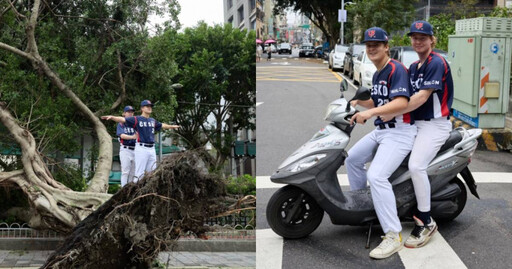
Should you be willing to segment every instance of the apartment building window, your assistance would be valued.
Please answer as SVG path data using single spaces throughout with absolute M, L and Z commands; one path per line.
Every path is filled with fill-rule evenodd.
M 244 6 L 242 5 L 238 10 L 238 24 L 241 24 L 244 20 Z
M 233 24 L 233 16 L 230 16 L 228 20 L 228 23 Z
M 232 8 L 233 4 L 233 0 L 227 0 L 228 10 Z
M 250 9 L 251 11 L 255 9 L 256 7 L 256 0 L 250 0 Z

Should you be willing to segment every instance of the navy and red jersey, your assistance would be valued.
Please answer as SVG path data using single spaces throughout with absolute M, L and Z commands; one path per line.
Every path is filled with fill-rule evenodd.
M 136 116 L 134 117 L 126 117 L 125 119 L 126 121 L 124 125 L 132 127 L 138 132 L 138 137 L 137 142 L 148 144 L 154 144 L 154 133 L 160 131 L 162 124 L 154 119 L 152 118 L 146 118 L 142 116 Z
M 408 72 L 406 67 L 398 61 L 391 59 L 383 69 L 374 73 L 372 81 L 371 97 L 375 107 L 383 106 L 391 101 L 396 97 L 403 96 L 409 99 L 411 95 L 410 86 L 408 80 Z M 399 115 L 387 122 L 383 122 L 379 116 L 373 124 L 378 125 L 384 123 L 398 123 L 413 124 L 414 121 L 411 118 L 410 113 L 405 113 L 404 115 Z
M 415 94 L 421 90 L 426 89 L 434 89 L 434 91 L 425 103 L 418 108 L 412 113 L 415 120 L 428 120 L 434 118 L 449 117 L 451 107 L 453 100 L 453 82 L 450 67 L 444 57 L 435 52 L 431 52 L 422 66 L 418 69 L 419 61 L 412 63 L 409 70 L 409 77 L 412 88 L 413 94 Z
M 134 128 L 132 128 L 122 123 L 118 123 L 117 125 L 117 129 L 116 134 L 119 138 L 119 140 L 122 145 L 129 146 L 135 146 L 135 139 L 130 140 L 126 140 L 121 138 L 121 134 L 131 135 L 135 134 L 135 132 Z

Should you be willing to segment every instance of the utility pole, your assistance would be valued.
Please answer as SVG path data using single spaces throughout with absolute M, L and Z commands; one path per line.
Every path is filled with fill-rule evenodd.
M 340 44 L 344 44 L 344 21 L 345 20 L 341 19 L 340 36 Z M 343 14 L 344 6 L 344 0 L 342 0 L 341 3 L 341 8 Z
M 428 2 L 426 12 L 426 21 L 428 21 L 430 16 L 430 0 L 428 0 Z

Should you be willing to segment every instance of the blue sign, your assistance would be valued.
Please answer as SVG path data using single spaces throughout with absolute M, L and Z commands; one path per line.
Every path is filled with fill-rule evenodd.
M 472 117 L 461 112 L 455 109 L 453 109 L 453 116 L 469 124 L 474 127 L 478 127 L 479 117 L 479 116 L 476 117 Z
M 493 42 L 490 47 L 490 51 L 495 54 L 499 51 L 499 47 L 497 43 L 495 42 Z

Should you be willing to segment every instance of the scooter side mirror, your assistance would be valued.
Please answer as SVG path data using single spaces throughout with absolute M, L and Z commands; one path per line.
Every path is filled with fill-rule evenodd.
M 371 97 L 371 93 L 369 89 L 365 87 L 360 87 L 356 92 L 353 98 L 349 101 L 347 106 L 346 109 L 347 112 L 350 111 L 350 101 L 355 100 L 369 100 Z
M 344 79 L 343 79 L 340 84 L 340 92 L 342 93 L 348 90 L 348 82 Z
M 351 100 L 369 100 L 371 97 L 371 93 L 369 89 L 365 87 L 360 87 L 356 92 L 354 96 Z

